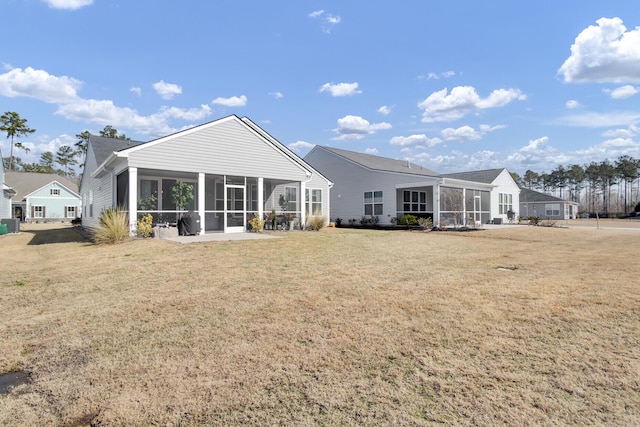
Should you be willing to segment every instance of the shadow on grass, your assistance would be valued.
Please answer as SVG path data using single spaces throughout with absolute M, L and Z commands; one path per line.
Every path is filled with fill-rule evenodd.
M 28 234 L 32 234 L 33 236 L 27 245 L 38 245 L 58 243 L 83 242 L 88 242 L 87 238 L 73 228 L 60 228 L 56 229 L 34 230 L 23 231 Z

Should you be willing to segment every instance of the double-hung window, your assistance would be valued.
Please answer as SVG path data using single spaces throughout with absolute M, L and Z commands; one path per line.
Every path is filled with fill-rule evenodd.
M 284 190 L 285 190 L 286 210 L 290 212 L 296 212 L 297 210 L 297 187 L 285 187 Z
M 512 199 L 513 195 L 508 193 L 499 193 L 499 213 L 502 214 L 506 214 L 510 211 L 513 211 Z
M 305 193 L 306 211 L 306 216 L 313 215 L 322 215 L 322 189 L 306 189 Z
M 33 217 L 36 218 L 44 218 L 44 206 L 34 206 L 33 209 Z
M 364 193 L 364 215 L 374 216 L 383 214 L 383 191 L 368 191 Z

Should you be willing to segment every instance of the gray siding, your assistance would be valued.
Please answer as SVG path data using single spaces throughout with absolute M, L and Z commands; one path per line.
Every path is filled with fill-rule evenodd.
M 112 182 L 113 178 L 111 173 L 106 173 L 99 177 L 93 178 L 90 175 L 100 166 L 96 164 L 91 145 L 89 145 L 89 150 L 87 156 L 80 189 L 82 206 L 81 212 L 82 214 L 82 226 L 89 228 L 94 228 L 98 226 L 99 222 L 100 214 L 103 210 L 113 207 L 113 198 L 112 194 L 113 188 Z M 91 210 L 90 201 L 90 194 L 93 194 L 93 207 Z
M 192 132 L 187 132 L 170 137 L 156 143 L 150 143 L 130 152 L 129 157 L 129 166 L 143 168 L 189 172 L 202 172 L 211 174 L 249 176 L 300 181 L 306 180 L 305 171 L 264 140 L 251 131 L 237 119 L 233 118 L 201 127 Z

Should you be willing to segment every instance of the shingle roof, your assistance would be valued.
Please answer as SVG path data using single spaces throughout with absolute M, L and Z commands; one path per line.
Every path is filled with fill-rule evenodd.
M 521 187 L 521 191 L 519 197 L 521 203 L 526 202 L 524 203 L 541 202 L 566 202 L 563 199 L 547 194 Z
M 56 181 L 73 192 L 78 193 L 78 184 L 74 181 L 60 175 L 30 172 L 18 172 L 13 171 L 5 173 L 5 180 L 6 184 L 13 188 L 16 192 L 13 198 L 15 200 L 21 200 L 26 196 L 54 181 Z
M 464 180 L 469 181 L 489 184 L 493 183 L 500 174 L 504 169 L 493 169 L 474 171 L 455 173 L 443 174 L 442 177 L 449 178 Z
M 346 159 L 372 170 L 401 173 L 435 177 L 440 175 L 436 172 L 419 165 L 403 160 L 392 159 L 379 156 L 362 153 L 324 146 L 318 148 L 320 148 L 333 153 Z
M 112 153 L 146 143 L 145 142 L 104 137 L 91 135 L 89 140 L 92 146 L 97 165 L 101 165 Z

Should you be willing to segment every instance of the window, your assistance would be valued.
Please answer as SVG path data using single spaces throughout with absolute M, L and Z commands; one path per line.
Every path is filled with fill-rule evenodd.
M 370 216 L 383 215 L 383 191 L 369 191 L 364 193 L 364 214 Z
M 93 192 L 91 189 L 89 192 L 89 217 L 93 217 Z
M 306 189 L 305 193 L 306 211 L 306 216 L 313 215 L 322 215 L 322 189 Z
M 285 187 L 285 192 L 284 196 L 286 201 L 286 210 L 290 212 L 295 212 L 297 209 L 297 188 L 295 187 Z
M 427 195 L 425 191 L 413 191 L 405 190 L 403 198 L 403 210 L 406 212 L 427 212 Z
M 33 206 L 33 218 L 44 218 L 44 206 Z
M 58 188 L 51 188 L 50 191 L 50 195 L 55 196 L 59 196 L 60 194 L 60 189 Z
M 559 216 L 560 214 L 560 204 L 545 204 L 545 213 L 547 217 L 555 216 Z
M 66 218 L 76 218 L 76 207 L 74 206 L 67 206 L 65 210 L 66 212 Z
M 512 200 L 512 194 L 504 193 L 499 193 L 499 214 L 507 214 L 507 212 L 512 211 L 513 211 Z

